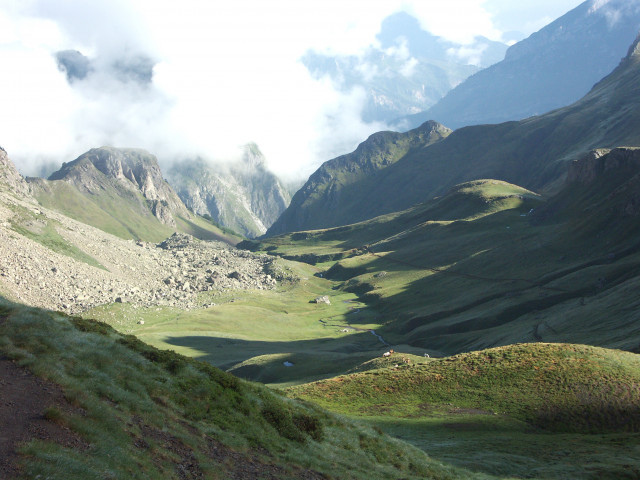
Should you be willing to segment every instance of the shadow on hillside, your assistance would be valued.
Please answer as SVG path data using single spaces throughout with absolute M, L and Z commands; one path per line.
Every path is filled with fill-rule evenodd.
M 358 332 L 339 338 L 328 338 L 309 340 L 283 341 L 258 341 L 206 336 L 175 336 L 164 339 L 167 344 L 179 347 L 186 347 L 197 351 L 201 354 L 193 356 L 199 360 L 205 361 L 240 377 L 265 383 L 287 382 L 311 378 L 321 378 L 341 374 L 354 367 L 381 354 L 388 348 L 369 332 Z M 284 363 L 293 364 L 288 366 Z
M 339 262 L 326 272 L 327 278 L 345 282 L 342 288 L 358 295 L 361 300 L 389 318 L 379 331 L 391 344 L 404 344 L 451 354 L 520 342 L 572 342 L 631 349 L 638 347 L 631 339 L 635 334 L 623 293 L 636 278 L 640 259 L 636 247 L 610 241 L 608 231 L 596 241 L 568 235 L 565 225 L 535 226 L 519 214 L 502 212 L 473 222 L 457 222 L 436 228 L 428 228 L 422 233 L 376 246 L 360 257 Z M 617 314 L 613 314 L 604 307 L 600 316 L 593 312 L 594 304 L 610 302 Z

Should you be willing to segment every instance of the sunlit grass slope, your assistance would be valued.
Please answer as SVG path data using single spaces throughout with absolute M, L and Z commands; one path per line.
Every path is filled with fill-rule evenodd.
M 0 311 L 0 356 L 11 358 L 35 373 L 61 385 L 66 398 L 74 408 L 69 411 L 49 409 L 47 417 L 67 426 L 82 439 L 83 448 L 64 447 L 52 441 L 30 441 L 20 447 L 24 478 L 74 479 L 141 478 L 236 478 L 244 463 L 264 466 L 271 478 L 383 479 L 390 478 L 424 479 L 473 478 L 472 473 L 436 463 L 417 449 L 363 426 L 327 413 L 312 405 L 290 400 L 260 385 L 247 383 L 210 365 L 169 352 L 156 350 L 132 336 L 123 336 L 104 324 L 45 311 L 17 306 L 3 302 Z M 223 461 L 219 455 L 227 451 L 227 460 Z
M 513 345 L 437 359 L 416 365 L 406 364 L 396 354 L 397 367 L 388 367 L 291 388 L 291 395 L 309 400 L 339 412 L 355 415 L 372 416 L 384 411 L 387 415 L 401 417 L 419 416 L 430 409 L 454 406 L 459 408 L 478 409 L 515 418 L 534 426 L 556 431 L 597 433 L 611 431 L 640 431 L 640 356 L 632 353 L 579 345 L 534 343 Z
M 367 422 L 422 449 L 441 461 L 480 472 L 520 478 L 565 479 L 632 479 L 640 476 L 640 358 L 633 353 L 569 344 L 521 344 L 437 359 L 422 358 L 401 353 L 367 362 L 355 370 L 361 372 L 288 389 L 289 396 L 310 400 L 329 409 Z
M 46 182 L 33 180 L 36 199 L 44 206 L 60 212 L 72 218 L 122 238 L 158 242 L 164 240 L 177 230 L 208 240 L 218 240 L 233 244 L 237 243 L 241 238 L 225 232 L 203 218 L 193 215 L 189 219 L 177 215 L 175 227 L 161 223 L 150 211 L 142 194 L 124 189 L 118 189 L 108 184 L 99 194 L 84 193 L 67 182 L 61 181 Z

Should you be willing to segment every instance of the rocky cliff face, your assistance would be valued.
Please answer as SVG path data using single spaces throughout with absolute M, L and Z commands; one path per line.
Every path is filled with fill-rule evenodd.
M 8 191 L 22 197 L 29 197 L 29 188 L 24 179 L 17 170 L 15 166 L 8 156 L 6 151 L 0 146 L 0 190 Z
M 103 147 L 90 150 L 71 162 L 63 164 L 62 168 L 49 177 L 49 181 L 63 181 L 71 184 L 81 192 L 99 196 L 107 189 L 114 189 L 126 196 L 135 200 L 137 195 L 141 193 L 142 199 L 138 198 L 141 208 L 148 210 L 162 223 L 172 226 L 176 225 L 175 215 L 180 215 L 188 218 L 189 213 L 179 198 L 168 183 L 163 178 L 156 157 L 146 151 L 138 149 L 121 149 L 109 147 Z
M 609 172 L 640 172 L 640 149 L 627 147 L 625 148 L 616 148 L 612 150 L 604 149 L 599 149 L 591 151 L 572 163 L 569 168 L 567 179 L 567 183 L 579 183 L 586 185 L 593 183 Z
M 210 215 L 218 224 L 232 229 L 248 237 L 253 237 L 263 234 L 287 207 L 290 201 L 289 194 L 277 177 L 266 169 L 264 157 L 255 144 L 246 145 L 242 161 L 234 165 L 218 165 L 209 163 L 201 159 L 190 160 L 175 164 L 169 172 L 170 181 L 186 205 L 199 215 Z
M 623 147 L 611 150 L 601 149 L 592 151 L 573 162 L 570 166 L 567 178 L 567 184 L 579 184 L 583 187 L 592 187 L 598 183 L 615 186 L 606 198 L 606 203 L 618 214 L 633 216 L 640 216 L 640 148 Z

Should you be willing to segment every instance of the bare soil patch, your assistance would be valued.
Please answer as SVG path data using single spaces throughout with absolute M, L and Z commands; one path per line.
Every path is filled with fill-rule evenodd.
M 47 419 L 44 412 L 48 409 L 55 409 L 60 412 L 79 412 L 64 397 L 62 389 L 57 385 L 39 378 L 7 358 L 0 356 L 0 478 L 8 480 L 18 477 L 21 473 L 20 464 L 19 446 L 35 439 L 54 442 L 70 448 L 85 450 L 90 447 L 80 436 L 61 423 Z

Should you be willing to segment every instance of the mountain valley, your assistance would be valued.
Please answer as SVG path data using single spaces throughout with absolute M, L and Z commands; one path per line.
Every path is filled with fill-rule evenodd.
M 91 149 L 46 178 L 22 177 L 4 149 L 0 154 L 0 478 L 19 479 L 362 479 L 639 479 L 640 475 L 640 42 L 638 35 L 623 60 L 597 75 L 605 76 L 574 103 L 522 120 L 452 129 L 432 119 L 407 132 L 376 132 L 351 152 L 323 163 L 294 196 L 271 171 L 257 144 L 246 144 L 241 162 L 224 166 L 198 157 L 176 162 L 163 172 L 155 155 L 142 149 L 105 146 Z M 509 50 L 506 61 L 545 54 L 547 48 L 563 48 L 568 37 L 579 43 L 584 9 L 618 1 L 586 3 Z M 408 19 L 401 15 L 384 27 L 394 43 Z M 500 63 L 475 75 L 498 75 Z M 436 39 L 410 31 L 418 44 Z M 606 29 L 594 15 L 591 29 Z M 80 61 L 68 50 L 62 59 Z

